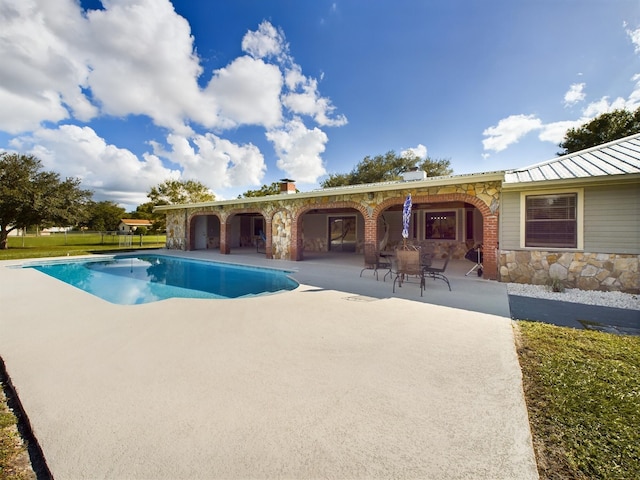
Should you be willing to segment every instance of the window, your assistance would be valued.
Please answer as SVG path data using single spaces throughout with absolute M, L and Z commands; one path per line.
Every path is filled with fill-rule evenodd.
M 567 193 L 565 194 L 543 195 L 534 195 L 526 196 L 525 206 L 525 247 L 533 247 L 578 248 L 578 216 L 577 212 L 578 202 L 577 193 Z
M 426 213 L 426 232 L 425 239 L 439 239 L 456 240 L 456 211 L 444 211 L 440 212 Z
M 264 233 L 264 221 L 263 217 L 253 217 L 253 236 L 261 236 L 261 233 Z

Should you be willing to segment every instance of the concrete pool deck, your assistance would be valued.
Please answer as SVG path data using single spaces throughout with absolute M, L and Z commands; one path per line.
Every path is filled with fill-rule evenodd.
M 394 297 L 390 282 L 377 282 L 370 271 L 359 278 L 360 262 L 268 262 L 251 255 L 219 256 L 193 251 L 192 256 L 296 270 L 292 276 L 302 283 L 295 291 L 241 300 L 201 300 L 177 299 L 136 306 L 113 305 L 31 269 L 3 268 L 20 262 L 0 262 L 0 300 L 4 308 L 0 321 L 0 353 L 55 479 L 328 478 L 533 479 L 537 477 L 505 285 L 480 279 L 450 277 L 453 293 L 441 282 L 429 282 L 422 300 L 417 285 L 405 285 Z M 485 297 L 477 309 L 468 308 L 475 295 Z

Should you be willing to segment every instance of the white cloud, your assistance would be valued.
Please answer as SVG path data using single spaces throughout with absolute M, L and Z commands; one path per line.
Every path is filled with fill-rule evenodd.
M 634 45 L 636 53 L 640 53 L 640 28 L 634 30 L 626 29 L 626 32 L 629 37 Z M 626 27 L 626 23 L 622 26 Z
M 128 150 L 120 148 L 108 143 L 89 127 L 80 127 L 73 125 L 62 125 L 55 129 L 39 129 L 26 136 L 18 137 L 11 142 L 13 147 L 34 155 L 41 159 L 45 168 L 59 173 L 62 178 L 71 177 L 82 179 L 82 187 L 94 191 L 97 200 L 108 198 L 120 203 L 136 205 L 148 201 L 145 194 L 151 187 L 160 183 L 169 177 L 179 177 L 179 172 L 170 170 L 163 166 L 159 158 L 153 155 L 144 155 L 142 160 Z
M 608 97 L 605 96 L 594 102 L 589 103 L 583 111 L 583 117 L 588 121 L 602 114 L 618 109 L 624 109 L 629 108 L 629 103 L 621 97 L 618 97 L 611 102 Z
M 288 176 L 302 183 L 315 183 L 319 177 L 326 174 L 321 156 L 329 137 L 319 128 L 308 129 L 299 118 L 294 118 L 282 128 L 269 131 L 266 136 L 273 144 L 279 159 L 276 165 Z
M 332 119 L 331 116 L 335 109 L 330 100 L 319 95 L 317 80 L 312 78 L 305 77 L 302 73 L 299 65 L 295 65 L 287 71 L 285 78 L 285 83 L 290 91 L 283 96 L 283 104 L 295 115 L 307 115 L 313 117 L 316 122 L 322 126 L 341 126 L 347 123 L 346 116 L 340 115 Z
M 147 115 L 158 125 L 174 129 L 182 129 L 187 116 L 210 125 L 215 123 L 211 116 L 205 117 L 200 111 L 215 112 L 215 101 L 202 95 L 196 80 L 203 70 L 194 51 L 188 21 L 176 14 L 171 3 L 165 0 L 112 0 L 106 4 L 107 9 L 90 11 L 87 15 L 87 21 L 91 36 L 86 46 L 87 62 L 91 69 L 88 82 L 94 97 L 100 104 L 103 112 L 114 116 Z
M 550 143 L 558 144 L 563 141 L 565 135 L 568 129 L 580 127 L 586 121 L 583 119 L 572 121 L 561 121 L 549 123 L 542 126 L 541 131 L 538 137 L 541 141 L 552 142 Z
M 47 121 L 55 123 L 68 118 L 68 112 L 62 105 L 60 101 L 60 97 L 54 92 L 49 91 L 40 93 L 39 95 L 18 95 L 12 92 L 0 88 L 0 130 L 13 134 L 16 134 L 38 128 L 41 122 Z
M 238 145 L 209 133 L 202 135 L 195 135 L 190 138 L 175 134 L 170 134 L 166 139 L 172 150 L 168 151 L 153 141 L 154 154 L 167 158 L 183 167 L 182 177 L 186 179 L 197 179 L 214 190 L 245 185 L 260 185 L 266 170 L 264 159 L 258 148 L 251 144 L 245 145 Z
M 88 69 L 75 47 L 75 40 L 81 41 L 85 37 L 79 10 L 72 0 L 61 0 L 54 2 L 43 0 L 5 0 L 0 5 L 0 56 L 2 63 L 0 70 L 0 128 L 13 134 L 36 128 L 43 121 L 57 122 L 70 117 L 70 110 L 84 120 L 90 119 L 97 113 L 97 109 L 91 105 L 81 93 L 80 86 L 85 85 Z
M 217 99 L 221 116 L 228 120 L 229 125 L 251 124 L 263 126 L 267 128 L 279 125 L 282 120 L 280 97 L 283 82 L 280 70 L 277 66 L 246 56 L 234 60 L 228 67 L 216 70 L 207 88 L 207 92 Z
M 426 159 L 427 155 L 427 147 L 421 144 L 418 144 L 418 146 L 401 151 L 400 155 L 404 157 L 405 156 L 412 155 L 417 157 L 421 159 Z
M 504 150 L 510 145 L 516 143 L 529 132 L 537 130 L 541 128 L 542 124 L 541 120 L 533 115 L 524 115 L 512 115 L 499 121 L 498 125 L 490 127 L 484 130 L 483 135 L 488 136 L 483 142 L 484 149 L 499 152 Z
M 499 121 L 497 126 L 488 127 L 482 134 L 487 137 L 483 141 L 484 150 L 502 151 L 531 131 L 540 130 L 538 138 L 542 141 L 551 142 L 557 144 L 562 142 L 568 129 L 579 127 L 601 115 L 619 109 L 634 111 L 640 107 L 640 74 L 636 74 L 630 79 L 635 83 L 628 98 L 618 97 L 612 100 L 606 95 L 594 101 L 589 102 L 582 110 L 580 118 L 573 120 L 567 120 L 544 123 L 538 118 L 532 115 L 512 115 Z M 584 91 L 585 83 L 572 84 L 564 96 L 564 106 L 571 106 L 586 99 L 586 95 Z M 635 48 L 635 53 L 640 54 L 640 28 L 635 30 L 625 29 Z M 626 23 L 622 26 L 627 27 Z
M 267 21 L 263 21 L 259 26 L 257 31 L 249 31 L 244 37 L 242 41 L 242 49 L 255 58 L 260 59 L 270 57 L 279 57 L 288 52 L 288 45 L 285 40 L 284 34 Z
M 565 93 L 564 100 L 565 107 L 571 106 L 585 99 L 586 95 L 584 92 L 585 83 L 577 83 L 571 85 L 568 91 Z
M 96 190 L 96 196 L 112 193 L 118 201 L 135 196 L 145 202 L 147 189 L 171 177 L 197 178 L 214 189 L 260 184 L 267 170 L 263 154 L 252 143 L 240 145 L 222 137 L 226 131 L 248 125 L 263 127 L 279 158 L 278 167 L 302 181 L 313 181 L 325 173 L 321 155 L 329 138 L 319 129 L 305 126 L 304 121 L 310 119 L 320 126 L 341 126 L 348 122 L 343 115 L 337 115 L 330 99 L 320 94 L 317 79 L 305 76 L 290 54 L 284 33 L 265 20 L 254 31 L 250 30 L 242 38 L 242 48 L 246 53 L 213 72 L 205 87 L 201 87 L 203 68 L 196 52 L 189 23 L 177 13 L 169 0 L 103 0 L 103 9 L 83 12 L 77 0 L 0 0 L 0 59 L 0 130 L 15 135 L 14 144 L 37 154 L 63 176 L 82 177 L 85 187 Z M 167 147 L 143 138 L 155 150 L 140 157 L 105 140 L 106 132 L 70 125 L 47 129 L 41 127 L 45 121 L 55 124 L 68 120 L 83 124 L 103 116 L 110 116 L 109 128 L 125 117 L 145 118 L 166 129 Z M 169 160 L 181 170 L 164 167 L 162 160 Z

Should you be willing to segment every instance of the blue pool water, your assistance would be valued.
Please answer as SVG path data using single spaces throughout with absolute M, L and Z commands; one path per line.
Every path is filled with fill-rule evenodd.
M 289 272 L 264 268 L 259 268 L 157 255 L 114 256 L 104 260 L 53 262 L 28 266 L 110 302 L 127 305 L 147 303 L 170 298 L 198 298 L 219 299 L 244 297 L 295 289 L 299 284 L 288 276 Z

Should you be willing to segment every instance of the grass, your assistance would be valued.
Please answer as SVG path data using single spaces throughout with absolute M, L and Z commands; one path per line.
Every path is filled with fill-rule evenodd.
M 622 336 L 599 332 L 559 327 L 541 323 L 517 322 L 518 351 L 522 370 L 525 395 L 528 408 L 539 472 L 541 479 L 640 479 L 640 337 Z
M 166 240 L 166 235 L 131 236 L 131 246 L 121 247 L 120 242 L 123 237 L 116 235 L 103 235 L 99 233 L 76 233 L 72 234 L 58 234 L 43 236 L 9 237 L 8 242 L 9 249 L 0 250 L 0 260 L 53 257 L 82 255 L 128 248 L 155 248 L 164 247 Z
M 35 479 L 36 477 L 31 467 L 27 450 L 17 430 L 17 421 L 15 416 L 8 406 L 3 388 L 0 388 L 0 478 L 8 480 L 20 480 Z
M 535 451 L 541 480 L 576 479 L 591 479 L 616 480 L 640 478 L 640 337 L 620 336 L 606 333 L 560 327 L 536 322 L 516 322 L 516 336 L 524 389 L 531 426 Z M 32 472 L 25 468 L 25 449 L 15 427 L 16 419 L 7 407 L 5 398 L 0 389 L 0 478 L 21 479 L 34 478 Z M 0 251 L 0 259 L 86 254 L 101 250 L 113 250 L 115 245 L 78 244 L 54 245 L 40 239 L 41 244 Z

